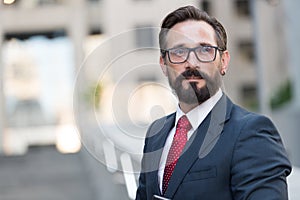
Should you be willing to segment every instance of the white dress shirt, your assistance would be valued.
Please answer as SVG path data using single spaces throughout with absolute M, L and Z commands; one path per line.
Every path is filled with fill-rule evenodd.
M 176 125 L 179 119 L 182 115 L 186 115 L 188 119 L 192 126 L 192 127 L 188 133 L 188 140 L 192 135 L 216 104 L 222 96 L 222 92 L 220 88 L 217 93 L 206 101 L 201 104 L 185 114 L 180 108 L 179 105 L 177 107 L 175 123 L 175 125 L 171 130 L 167 138 L 162 154 L 158 171 L 158 179 L 159 183 L 160 191 L 162 191 L 162 186 L 164 170 L 167 158 L 168 153 L 170 149 L 174 135 L 175 135 Z

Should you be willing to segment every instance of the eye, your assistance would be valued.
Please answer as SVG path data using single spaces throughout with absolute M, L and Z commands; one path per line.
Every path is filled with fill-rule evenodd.
M 207 46 L 200 46 L 197 50 L 198 53 L 205 54 L 209 54 L 213 53 L 214 49 L 213 47 Z
M 189 49 L 183 48 L 175 48 L 177 49 L 173 49 L 168 52 L 175 56 L 180 56 L 178 57 L 185 56 L 187 54 L 188 50 Z

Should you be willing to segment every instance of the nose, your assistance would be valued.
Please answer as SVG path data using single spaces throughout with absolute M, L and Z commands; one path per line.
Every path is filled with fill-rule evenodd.
M 188 63 L 189 67 L 198 68 L 199 66 L 200 61 L 198 59 L 194 51 L 190 51 L 188 58 L 186 62 Z

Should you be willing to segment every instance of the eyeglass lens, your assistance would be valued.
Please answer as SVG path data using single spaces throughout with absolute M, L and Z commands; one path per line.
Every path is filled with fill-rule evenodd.
M 170 62 L 175 63 L 182 63 L 186 61 L 192 51 L 194 52 L 198 60 L 202 62 L 213 62 L 211 61 L 215 60 L 217 47 L 207 46 L 198 46 L 200 47 L 192 48 L 176 48 L 168 50 L 169 58 Z

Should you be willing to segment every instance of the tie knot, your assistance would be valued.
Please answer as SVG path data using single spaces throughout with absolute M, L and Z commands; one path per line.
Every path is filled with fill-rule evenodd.
M 184 115 L 178 120 L 177 127 L 178 128 L 183 129 L 187 130 L 187 131 L 191 129 L 192 127 L 186 115 Z

